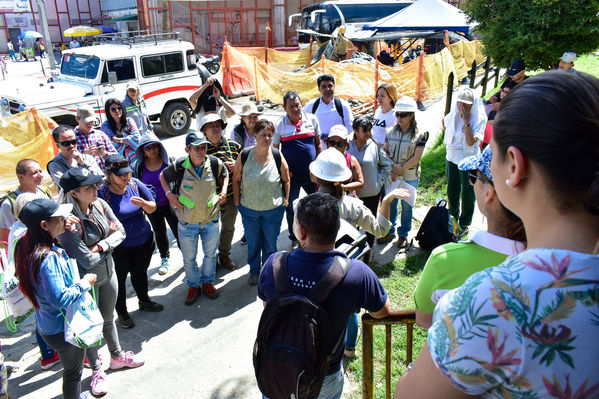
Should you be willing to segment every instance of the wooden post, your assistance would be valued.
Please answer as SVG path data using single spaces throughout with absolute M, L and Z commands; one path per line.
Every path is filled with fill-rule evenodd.
M 444 38 L 445 40 L 445 44 L 448 49 L 449 49 L 450 45 L 449 36 L 448 37 L 448 32 L 446 29 Z
M 363 384 L 363 399 L 371 399 L 374 397 L 373 376 L 373 324 L 362 322 L 362 360 L 363 376 L 362 380 Z
M 392 386 L 391 377 L 391 355 L 392 351 L 391 346 L 391 342 L 392 338 L 391 333 L 391 324 L 385 324 L 386 334 L 386 344 L 385 353 L 386 357 L 385 361 L 386 367 L 386 374 L 385 378 L 386 382 L 386 399 L 391 399 L 391 384 Z
M 412 359 L 413 353 L 412 351 L 413 347 L 413 329 L 414 323 L 410 323 L 406 325 L 407 330 L 406 331 L 406 346 L 407 350 L 406 361 L 406 366 L 412 363 Z
M 482 97 L 484 97 L 486 93 L 487 89 L 488 78 L 490 63 L 490 57 L 487 57 L 487 58 L 485 62 L 485 71 L 483 81 L 482 93 Z
M 254 84 L 255 88 L 256 102 L 260 102 L 260 98 L 258 86 L 258 76 L 257 57 L 254 57 Z
M 475 84 L 477 65 L 476 60 L 474 60 L 472 64 L 472 67 L 470 71 L 470 83 L 469 87 L 472 88 L 476 87 L 475 86 Z
M 310 36 L 309 53 L 307 58 L 306 67 L 310 67 L 310 65 L 312 58 L 312 54 L 311 56 L 312 50 L 312 41 L 313 39 L 311 34 Z
M 378 103 L 376 98 L 377 96 L 377 92 L 379 77 L 379 61 L 375 59 L 374 81 L 374 109 L 375 113 L 378 107 Z
M 268 64 L 268 56 L 269 38 L 269 33 L 271 29 L 268 23 L 267 22 L 265 33 L 265 63 Z
M 417 82 L 417 86 L 416 90 L 417 94 L 417 102 L 422 102 L 423 98 L 422 87 L 424 75 L 424 51 L 422 51 L 418 57 L 418 65 Z
M 500 73 L 500 67 L 497 66 L 495 69 L 495 76 L 494 87 L 497 87 L 498 85 Z
M 454 80 L 454 73 L 450 72 L 447 83 L 446 102 L 445 112 L 444 115 L 447 115 L 450 111 L 451 107 L 453 90 Z

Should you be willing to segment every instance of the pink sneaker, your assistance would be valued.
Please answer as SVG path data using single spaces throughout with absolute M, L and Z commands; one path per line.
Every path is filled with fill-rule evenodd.
M 92 377 L 91 386 L 90 384 L 92 395 L 99 396 L 104 395 L 108 392 L 107 388 L 106 375 L 104 371 L 100 370 L 93 372 Z
M 131 350 L 127 352 L 122 352 L 118 358 L 111 358 L 110 365 L 110 369 L 120 369 L 126 367 L 130 368 L 134 368 L 142 366 L 144 362 L 139 355 L 135 355 Z

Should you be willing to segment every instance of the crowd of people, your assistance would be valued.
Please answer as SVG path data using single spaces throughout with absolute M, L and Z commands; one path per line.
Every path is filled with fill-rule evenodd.
M 285 114 L 275 123 L 263 118 L 254 104 L 243 104 L 240 123 L 225 137 L 226 120 L 235 112 L 211 77 L 189 99 L 199 124 L 185 136 L 185 157 L 174 159 L 153 132 L 138 85 L 129 83 L 124 100 L 110 99 L 105 104 L 106 120 L 99 130 L 93 127 L 94 108 L 79 106 L 74 127 L 62 125 L 51 132 L 59 152 L 46 166 L 59 192 L 57 199 L 42 185 L 42 167 L 33 159 L 22 159 L 15 167 L 20 186 L 0 202 L 0 241 L 8 241 L 21 289 L 35 307 L 36 331 L 43 361 L 62 362 L 64 398 L 80 398 L 83 364 L 92 368 L 91 392 L 98 396 L 109 391 L 97 347 L 82 349 L 65 342 L 61 312 L 93 286 L 110 355 L 110 369 L 144 365 L 141 355 L 121 349 L 115 322 L 128 329 L 136 325 L 126 305 L 126 280 L 129 275 L 141 311 L 160 312 L 164 306 L 151 300 L 148 291 L 148 268 L 156 246 L 161 259 L 158 274 L 168 274 L 171 247 L 167 232 L 167 223 L 181 252 L 188 290 L 184 303 L 192 306 L 202 295 L 215 300 L 220 294 L 214 283 L 217 266 L 233 271 L 239 266 L 230 258 L 236 219 L 239 212 L 247 245 L 248 282 L 265 304 L 277 294 L 275 255 L 285 213 L 292 253 L 286 259 L 290 290 L 303 296 L 324 277 L 335 258 L 347 255 L 334 249 L 341 219 L 366 232 L 371 249 L 375 241 L 405 247 L 412 227 L 412 209 L 406 184 L 417 189 L 421 173 L 421 159 L 429 134 L 418 129 L 416 101 L 383 82 L 377 90 L 378 109 L 373 118 L 353 115 L 349 105 L 334 95 L 335 77 L 324 73 L 316 81 L 321 96 L 306 103 L 292 90 L 282 97 Z M 497 98 L 492 133 L 483 152 L 489 109 L 472 89 L 462 89 L 443 122 L 449 211 L 466 239 L 476 203 L 487 220 L 488 232 L 477 231 L 464 242 L 443 245 L 432 252 L 415 293 L 418 324 L 429 329 L 429 340 L 412 368 L 398 384 L 396 397 L 489 395 L 542 393 L 566 386 L 598 388 L 596 376 L 573 366 L 587 364 L 599 355 L 592 342 L 598 330 L 596 288 L 599 283 L 599 163 L 599 80 L 581 73 L 549 72 L 524 80 L 524 66 L 516 61 L 508 73 L 511 80 Z M 345 277 L 323 306 L 330 316 L 332 334 L 346 343 L 334 348 L 319 398 L 339 398 L 343 387 L 341 358 L 354 355 L 358 328 L 357 309 L 365 308 L 378 318 L 394 314 L 384 288 L 367 264 L 373 256 L 351 260 Z M 81 279 L 73 281 L 66 276 L 69 259 L 75 259 Z M 197 258 L 199 242 L 204 256 L 200 263 Z M 553 368 L 550 376 L 542 363 Z M 300 189 L 308 195 L 300 200 Z

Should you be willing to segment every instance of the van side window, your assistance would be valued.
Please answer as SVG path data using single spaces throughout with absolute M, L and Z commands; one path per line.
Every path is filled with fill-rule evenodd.
M 141 58 L 142 73 L 144 77 L 149 77 L 168 73 L 179 72 L 184 70 L 183 56 L 181 52 L 173 53 L 161 55 L 145 56 Z
M 108 72 L 116 72 L 118 82 L 126 81 L 131 80 L 136 78 L 135 74 L 134 63 L 133 58 L 125 58 L 123 59 L 111 60 L 107 61 L 103 69 L 101 83 L 108 83 Z

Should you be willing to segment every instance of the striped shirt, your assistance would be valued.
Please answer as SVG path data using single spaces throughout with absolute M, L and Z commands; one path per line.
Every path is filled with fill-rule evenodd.
M 234 141 L 228 140 L 226 138 L 222 137 L 220 142 L 216 146 L 209 142 L 207 145 L 207 155 L 212 155 L 216 157 L 225 163 L 231 161 L 235 162 L 240 152 L 241 148 L 239 144 Z M 227 201 L 233 197 L 233 193 L 232 186 L 233 182 L 232 173 L 229 173 L 229 180 L 227 188 Z
M 103 145 L 106 152 L 106 156 L 114 154 L 117 154 L 117 152 L 108 136 L 104 132 L 93 129 L 87 134 L 81 132 L 78 126 L 74 130 L 77 142 L 77 148 L 81 153 L 85 153 L 90 146 L 94 146 Z M 93 156 L 103 172 L 105 169 L 104 158 L 97 156 Z
M 302 112 L 302 117 L 297 125 L 291 123 L 288 115 L 284 115 L 276 124 L 272 144 L 280 146 L 281 151 L 289 166 L 290 171 L 294 174 L 301 174 L 305 175 L 309 174 L 309 164 L 316 159 L 315 137 L 320 137 L 320 131 L 318 119 L 313 115 Z

